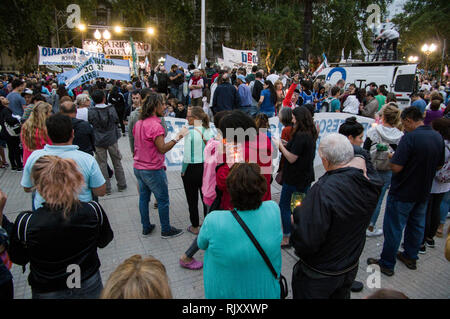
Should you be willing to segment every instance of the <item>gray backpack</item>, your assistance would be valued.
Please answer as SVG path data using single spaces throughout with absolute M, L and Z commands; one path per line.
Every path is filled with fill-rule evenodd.
M 387 171 L 391 170 L 390 163 L 389 154 L 394 152 L 393 148 L 391 147 L 389 143 L 385 143 L 377 131 L 377 133 L 379 138 L 378 141 L 372 141 L 372 144 L 370 148 L 370 154 L 372 163 L 375 169 L 379 171 Z

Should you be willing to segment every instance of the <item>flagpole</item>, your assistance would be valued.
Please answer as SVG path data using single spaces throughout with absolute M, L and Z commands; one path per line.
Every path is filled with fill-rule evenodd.
M 205 69 L 206 53 L 206 43 L 205 45 L 206 37 L 206 25 L 205 0 L 202 0 L 201 5 L 201 67 Z

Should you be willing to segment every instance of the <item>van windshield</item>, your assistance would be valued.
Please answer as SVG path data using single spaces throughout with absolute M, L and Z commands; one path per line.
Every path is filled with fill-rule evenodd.
M 407 74 L 405 75 L 398 75 L 396 79 L 395 88 L 394 87 L 395 92 L 412 92 L 414 88 L 414 74 Z

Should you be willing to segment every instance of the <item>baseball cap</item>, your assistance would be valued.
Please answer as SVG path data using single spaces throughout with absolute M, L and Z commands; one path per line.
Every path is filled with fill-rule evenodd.
M 23 95 L 29 94 L 27 95 L 33 95 L 33 91 L 31 89 L 27 88 L 23 91 Z
M 246 78 L 242 75 L 238 75 L 237 78 L 238 79 L 242 81 L 244 83 L 246 83 Z

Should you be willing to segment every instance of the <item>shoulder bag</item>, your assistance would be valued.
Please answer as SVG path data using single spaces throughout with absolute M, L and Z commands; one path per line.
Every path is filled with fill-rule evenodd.
M 279 278 L 273 266 L 268 257 L 256 239 L 252 233 L 235 209 L 231 212 L 235 218 L 241 226 L 251 240 L 258 251 L 261 255 L 267 265 L 274 276 L 279 282 L 280 286 L 280 293 L 281 291 L 280 298 L 285 300 L 288 295 L 288 287 L 286 278 L 280 273 Z

